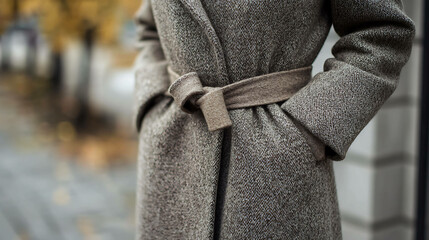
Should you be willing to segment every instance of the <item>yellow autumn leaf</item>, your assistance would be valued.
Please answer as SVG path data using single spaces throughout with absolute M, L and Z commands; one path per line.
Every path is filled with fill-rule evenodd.
M 39 11 L 42 0 L 19 0 L 18 2 L 18 6 L 19 10 L 18 10 L 20 14 L 25 16 L 27 15 L 31 15 L 36 13 Z
M 6 29 L 13 19 L 13 6 L 12 1 L 8 0 L 0 0 L 0 34 L 2 34 L 5 29 Z
M 54 51 L 61 51 L 68 39 L 81 39 L 89 28 L 95 28 L 95 40 L 102 44 L 116 44 L 119 32 L 124 21 L 131 19 L 141 4 L 141 0 L 0 0 L 0 33 L 13 21 L 14 9 L 14 2 L 17 6 L 18 14 L 22 16 L 37 14 L 41 31 L 52 45 Z

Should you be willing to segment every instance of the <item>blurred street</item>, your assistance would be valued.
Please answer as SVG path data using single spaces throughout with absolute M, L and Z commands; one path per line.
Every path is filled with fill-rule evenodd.
M 119 136 L 112 131 L 101 136 L 94 131 L 85 135 L 80 135 L 73 129 L 73 125 L 63 119 L 58 106 L 53 104 L 52 96 L 46 94 L 44 80 L 29 79 L 17 74 L 2 74 L 0 80 L 0 240 L 27 239 L 55 240 L 98 239 L 132 239 L 134 233 L 135 169 L 136 145 L 135 140 Z M 100 123 L 100 128 L 108 126 Z

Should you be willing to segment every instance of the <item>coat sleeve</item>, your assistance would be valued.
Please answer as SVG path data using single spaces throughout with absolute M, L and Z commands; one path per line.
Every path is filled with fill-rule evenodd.
M 334 29 L 340 37 L 331 50 L 334 57 L 325 60 L 323 72 L 316 73 L 311 82 L 282 104 L 281 108 L 287 112 L 297 121 L 318 138 L 326 145 L 325 153 L 330 159 L 338 161 L 344 159 L 350 146 L 359 133 L 369 122 L 397 87 L 401 70 L 409 58 L 415 31 L 414 22 L 404 13 L 401 0 L 331 0 L 329 4 L 331 17 Z
M 135 61 L 135 79 L 134 100 L 133 121 L 139 133 L 142 121 L 148 110 L 164 97 L 163 93 L 169 88 L 169 78 L 167 70 L 167 63 L 159 38 L 152 10 L 151 0 L 143 0 L 143 1 L 135 15 L 135 21 L 137 28 L 137 46 L 139 53 Z

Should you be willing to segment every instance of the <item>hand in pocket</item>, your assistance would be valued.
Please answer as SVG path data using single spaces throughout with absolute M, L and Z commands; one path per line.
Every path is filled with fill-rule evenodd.
M 293 123 L 295 124 L 302 134 L 310 148 L 317 161 L 321 161 L 326 159 L 325 146 L 325 144 L 318 138 L 314 135 L 305 127 L 298 121 L 292 117 L 288 114 Z

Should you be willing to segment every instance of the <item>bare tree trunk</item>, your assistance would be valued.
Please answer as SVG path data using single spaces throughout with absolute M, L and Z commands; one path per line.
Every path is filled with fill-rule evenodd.
M 58 94 L 60 93 L 62 80 L 63 65 L 63 61 L 62 54 L 61 52 L 54 51 L 51 56 L 52 60 L 52 69 L 50 79 L 50 88 L 53 93 Z
M 90 115 L 89 100 L 89 87 L 91 71 L 91 59 L 93 50 L 95 35 L 95 28 L 91 27 L 86 30 L 83 40 L 84 46 L 84 52 L 82 62 L 83 66 L 82 67 L 83 71 L 82 72 L 82 77 L 78 89 L 78 103 L 79 109 L 78 114 L 76 120 L 76 127 L 79 129 L 83 129 L 87 126 Z

